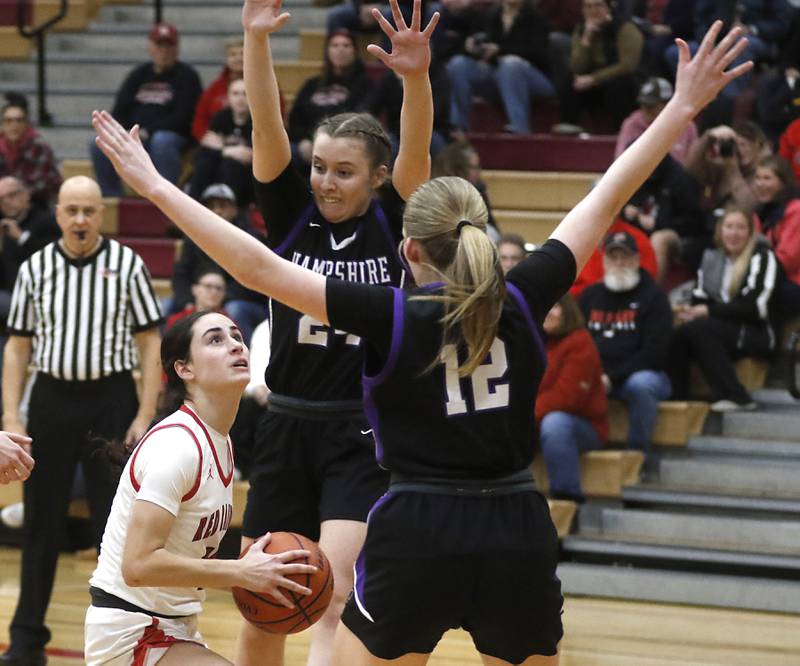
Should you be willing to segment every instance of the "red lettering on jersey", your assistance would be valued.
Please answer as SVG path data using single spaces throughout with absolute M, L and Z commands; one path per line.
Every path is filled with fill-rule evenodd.
M 192 540 L 194 542 L 201 540 L 203 537 L 203 531 L 206 525 L 207 521 L 207 517 L 203 517 L 200 521 L 198 527 Z

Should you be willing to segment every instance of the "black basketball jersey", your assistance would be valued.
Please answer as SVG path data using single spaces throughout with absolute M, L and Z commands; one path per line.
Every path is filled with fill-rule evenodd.
M 381 201 L 374 201 L 364 215 L 336 224 L 328 223 L 318 211 L 307 183 L 290 166 L 270 183 L 256 183 L 256 194 L 268 231 L 268 244 L 279 255 L 311 270 L 346 281 L 380 285 L 401 285 L 404 273 L 397 250 L 402 234 L 402 200 L 392 186 Z M 271 357 L 266 373 L 266 383 L 274 393 L 309 401 L 352 401 L 357 404 L 361 401 L 361 369 L 364 348 L 359 337 L 327 326 L 274 300 L 271 304 Z
M 508 289 L 496 337 L 484 362 L 470 376 L 458 378 L 458 366 L 465 350 L 446 344 L 433 371 L 426 372 L 441 347 L 443 306 L 437 302 L 415 300 L 412 296 L 439 291 L 440 285 L 406 291 L 348 284 L 328 279 L 327 294 L 328 317 L 335 326 L 367 338 L 363 387 L 365 411 L 374 430 L 379 463 L 393 471 L 409 475 L 451 478 L 472 478 L 504 475 L 527 467 L 531 462 L 537 436 L 534 409 L 537 391 L 546 363 L 541 324 L 550 307 L 568 290 L 575 278 L 576 266 L 571 250 L 557 240 L 550 240 L 506 276 Z

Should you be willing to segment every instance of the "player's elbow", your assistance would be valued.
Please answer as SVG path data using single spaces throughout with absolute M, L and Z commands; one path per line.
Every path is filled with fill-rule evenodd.
M 147 568 L 142 558 L 135 558 L 123 557 L 121 568 L 122 577 L 125 584 L 130 587 L 139 587 L 147 585 Z

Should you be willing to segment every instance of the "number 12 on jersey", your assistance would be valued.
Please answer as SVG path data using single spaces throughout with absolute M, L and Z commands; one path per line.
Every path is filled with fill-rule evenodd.
M 486 360 L 470 376 L 463 378 L 464 384 L 468 385 L 472 394 L 473 412 L 507 407 L 509 403 L 509 389 L 508 380 L 502 380 L 508 369 L 506 347 L 502 340 L 495 337 Z M 469 411 L 462 389 L 462 381 L 458 374 L 458 358 L 456 345 L 448 344 L 443 347 L 440 358 L 445 367 L 446 410 L 448 416 L 464 414 Z

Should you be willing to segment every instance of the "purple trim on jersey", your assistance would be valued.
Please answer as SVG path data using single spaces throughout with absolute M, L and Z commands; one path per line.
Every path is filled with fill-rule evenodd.
M 366 563 L 366 542 L 362 547 L 354 566 L 355 572 L 355 591 L 357 604 L 360 611 L 368 613 L 365 603 Z M 374 513 L 383 505 L 396 495 L 389 490 L 377 500 L 369 512 L 366 521 L 368 530 L 370 520 Z M 371 617 L 368 618 L 374 622 Z
M 547 358 L 544 343 L 538 328 L 535 323 L 531 312 L 529 306 L 522 293 L 512 282 L 506 282 L 507 290 L 517 302 L 530 329 L 539 351 L 543 362 L 546 368 Z
M 372 390 L 385 381 L 394 370 L 400 353 L 402 341 L 404 324 L 404 302 L 402 290 L 392 286 L 394 299 L 393 304 L 392 334 L 389 352 L 385 364 L 379 373 L 374 376 L 363 375 L 362 381 L 363 393 L 363 403 L 365 414 L 372 429 L 376 447 L 376 457 L 378 464 L 382 463 L 383 457 L 383 447 L 380 439 L 379 418 L 376 406 L 372 397 Z
M 278 256 L 283 256 L 283 254 L 296 239 L 303 229 L 307 226 L 316 210 L 316 204 L 312 201 L 303 211 L 292 229 L 284 240 L 274 251 Z

